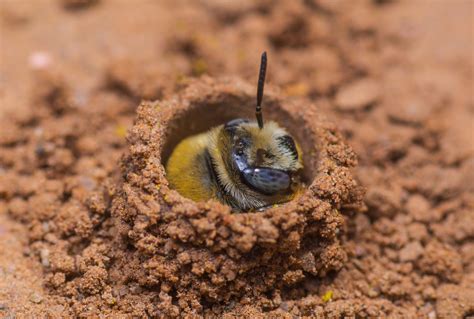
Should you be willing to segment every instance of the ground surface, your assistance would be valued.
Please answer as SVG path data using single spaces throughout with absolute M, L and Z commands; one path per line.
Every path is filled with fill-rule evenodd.
M 262 307 L 263 301 L 241 300 L 233 305 L 204 306 L 206 315 L 259 315 L 368 316 L 460 318 L 474 314 L 474 155 L 473 128 L 474 118 L 473 81 L 474 5 L 472 1 L 282 1 L 277 3 L 246 1 L 234 5 L 223 1 L 68 1 L 0 1 L 0 317 L 41 316 L 47 312 L 54 316 L 92 316 L 100 312 L 110 314 L 160 315 L 155 306 L 153 293 L 137 285 L 114 286 L 114 254 L 108 252 L 115 229 L 109 215 L 107 197 L 114 192 L 113 182 L 118 178 L 118 162 L 125 149 L 125 132 L 133 121 L 138 100 L 168 97 L 190 77 L 236 75 L 254 82 L 260 52 L 267 49 L 270 59 L 268 79 L 296 101 L 310 99 L 336 123 L 360 158 L 355 174 L 366 190 L 366 211 L 349 220 L 347 247 L 349 259 L 342 270 L 323 279 L 306 280 L 297 287 L 270 297 L 269 307 Z

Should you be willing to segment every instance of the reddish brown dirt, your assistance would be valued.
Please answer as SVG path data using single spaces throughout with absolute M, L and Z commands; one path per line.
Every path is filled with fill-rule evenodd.
M 157 304 L 152 316 L 202 313 L 206 315 L 226 313 L 229 307 L 239 312 L 240 305 L 228 306 L 243 300 L 253 300 L 253 306 L 269 310 L 278 308 L 288 292 L 303 281 L 324 278 L 330 273 L 340 270 L 347 259 L 347 251 L 343 245 L 345 225 L 343 212 L 349 216 L 361 210 L 362 192 L 350 173 L 350 169 L 356 162 L 354 153 L 329 121 L 318 112 L 316 107 L 308 103 L 296 104 L 267 90 L 266 101 L 267 118 L 283 123 L 301 143 L 303 149 L 316 151 L 304 155 L 308 185 L 305 191 L 296 199 L 286 204 L 270 208 L 262 212 L 233 213 L 229 207 L 216 202 L 206 203 L 195 203 L 180 196 L 176 191 L 169 189 L 163 165 L 169 152 L 183 136 L 204 130 L 211 126 L 243 116 L 251 116 L 255 99 L 255 86 L 241 81 L 221 78 L 214 80 L 205 76 L 193 81 L 178 95 L 168 100 L 142 103 L 137 111 L 137 119 L 128 137 L 129 152 L 122 162 L 123 183 L 117 189 L 111 210 L 112 218 L 116 218 L 121 237 L 135 249 L 117 250 L 117 261 L 108 270 L 119 275 L 116 280 L 130 286 L 134 282 L 139 283 L 151 297 L 150 302 Z M 159 300 L 156 299 L 156 286 L 159 286 Z
M 393 317 L 462 318 L 474 314 L 474 181 L 473 10 L 472 1 L 290 1 L 271 2 L 169 1 L 2 1 L 0 8 L 0 317 L 93 317 L 99 314 L 154 317 L 190 314 L 210 316 L 283 317 Z M 244 224 L 256 220 L 265 223 L 265 217 L 234 217 L 243 236 L 226 239 L 225 231 L 206 243 L 205 235 L 222 222 L 209 223 L 209 217 L 192 225 L 201 235 L 186 237 L 182 222 L 193 218 L 175 215 L 180 209 L 189 213 L 195 206 L 173 205 L 177 198 L 167 198 L 175 214 L 162 214 L 161 221 L 151 219 L 158 211 L 167 212 L 166 206 L 143 205 L 143 191 L 156 195 L 156 184 L 146 182 L 157 172 L 140 165 L 139 155 L 150 151 L 149 121 L 160 116 L 159 110 L 140 107 L 140 116 L 127 144 L 125 136 L 136 116 L 141 98 L 182 104 L 169 99 L 197 83 L 211 81 L 205 76 L 237 76 L 254 83 L 260 51 L 269 51 L 269 82 L 282 89 L 268 92 L 292 105 L 318 111 L 332 120 L 314 127 L 335 124 L 360 159 L 353 173 L 366 190 L 364 211 L 354 214 L 358 206 L 342 207 L 333 200 L 345 192 L 357 198 L 359 192 L 346 189 L 346 176 L 329 188 L 316 175 L 315 197 L 331 194 L 333 209 L 344 208 L 346 221 L 320 227 L 316 236 L 343 242 L 342 246 L 320 251 L 313 265 L 308 258 L 289 260 L 280 255 L 285 273 L 239 263 L 239 249 L 274 235 L 273 226 Z M 236 274 L 225 265 L 216 276 L 214 255 L 206 258 L 211 250 L 237 262 L 244 272 Z M 188 239 L 192 245 L 203 245 L 197 253 L 176 255 L 178 263 L 193 265 L 187 278 L 177 263 L 169 262 Z M 331 150 L 332 158 L 342 163 L 353 160 L 345 143 L 340 140 Z M 292 246 L 304 232 L 291 232 L 283 234 Z M 328 264 L 333 271 L 310 271 Z M 221 283 L 221 274 L 233 283 L 227 287 Z M 232 81 L 237 92 L 247 85 Z M 195 89 L 186 99 L 206 91 Z M 325 219 L 340 215 L 333 212 L 323 214 Z M 257 230 L 270 231 L 259 237 Z M 265 263 L 256 252 L 259 265 Z

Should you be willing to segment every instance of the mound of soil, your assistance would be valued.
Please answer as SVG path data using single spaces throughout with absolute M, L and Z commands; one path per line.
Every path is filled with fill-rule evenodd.
M 326 1 L 229 2 L 215 1 L 110 2 L 100 1 L 38 1 L 24 4 L 6 0 L 1 3 L 0 214 L 0 317 L 93 317 L 98 315 L 152 317 L 194 314 L 199 316 L 294 317 L 396 317 L 461 318 L 474 314 L 474 189 L 472 184 L 474 167 L 472 72 L 472 2 Z M 195 204 L 167 188 L 162 164 L 180 138 L 231 118 L 252 113 L 256 76 L 259 54 L 266 49 L 269 55 L 268 82 L 276 84 L 265 101 L 266 115 L 284 124 L 305 146 L 307 191 L 302 199 L 261 213 L 235 215 L 219 203 Z M 362 205 L 359 183 L 366 190 Z M 358 156 L 358 167 L 350 171 L 356 160 L 352 148 Z M 237 75 L 245 81 L 221 77 Z M 143 99 L 159 101 L 139 103 Z
M 152 314 L 170 316 L 189 313 L 208 313 L 211 307 L 215 315 L 225 312 L 230 302 L 234 303 L 245 298 L 264 308 L 273 309 L 279 306 L 285 289 L 310 276 L 324 277 L 330 270 L 339 270 L 347 258 L 340 241 L 343 232 L 344 220 L 340 210 L 354 212 L 361 202 L 360 192 L 348 169 L 355 163 L 355 155 L 332 125 L 320 116 L 313 105 L 296 105 L 273 95 L 266 96 L 266 109 L 270 119 L 285 123 L 290 132 L 302 142 L 302 148 L 314 151 L 305 156 L 306 169 L 311 185 L 297 200 L 262 212 L 233 214 L 228 207 L 215 202 L 197 203 L 182 197 L 169 188 L 163 165 L 166 161 L 166 156 L 183 137 L 198 133 L 235 118 L 252 116 L 255 87 L 239 81 L 222 79 L 216 80 L 204 77 L 191 83 L 180 95 L 167 100 L 143 104 L 137 109 L 138 117 L 129 135 L 129 154 L 122 163 L 124 180 L 113 200 L 112 216 L 119 218 L 121 234 L 134 248 L 119 253 L 124 256 L 113 267 L 117 273 L 122 273 L 128 283 L 135 282 L 147 287 L 156 307 Z

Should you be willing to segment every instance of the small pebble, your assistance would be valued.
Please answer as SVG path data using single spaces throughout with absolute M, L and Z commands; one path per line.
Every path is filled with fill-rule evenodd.
M 375 298 L 379 296 L 379 292 L 378 291 L 374 289 L 370 289 L 367 294 L 370 298 Z
M 433 220 L 433 215 L 430 203 L 424 196 L 417 194 L 413 194 L 415 195 L 410 196 L 405 206 L 408 213 L 417 221 L 425 222 L 429 222 Z
M 354 254 L 355 252 L 356 257 L 363 257 L 366 253 L 366 251 L 364 247 L 359 245 L 358 244 L 355 248 Z
M 399 258 L 401 262 L 415 261 L 423 252 L 423 248 L 421 244 L 417 241 L 409 243 L 404 247 L 404 248 L 400 250 L 399 254 Z
M 39 70 L 41 69 L 45 69 L 49 66 L 51 65 L 52 59 L 49 53 L 42 51 L 36 51 L 38 52 L 33 52 L 29 57 L 29 64 L 31 68 Z
M 376 82 L 371 79 L 365 78 L 349 84 L 340 89 L 337 93 L 335 100 L 336 106 L 339 110 L 344 111 L 354 111 L 361 110 L 377 101 L 379 97 L 379 88 Z
M 395 104 L 387 108 L 387 113 L 389 118 L 394 122 L 404 124 L 415 125 L 419 125 L 426 121 L 429 117 L 432 111 L 433 106 L 428 104 L 430 103 L 426 101 L 419 97 L 410 97 L 410 99 L 402 98 L 401 100 L 393 101 Z
M 49 250 L 47 249 L 42 249 L 40 252 L 40 256 L 41 262 L 44 267 L 49 267 L 50 263 L 49 258 Z
M 29 247 L 25 247 L 23 250 L 23 255 L 26 256 L 31 256 L 32 251 L 31 250 Z
M 64 310 L 64 306 L 60 305 L 57 305 L 50 308 L 50 309 L 52 313 L 56 313 L 59 314 L 63 312 Z
M 50 243 L 54 244 L 58 242 L 58 239 L 53 233 L 49 233 L 44 236 L 45 241 L 49 242 Z
M 288 311 L 289 307 L 288 303 L 286 302 L 282 302 L 280 305 L 280 309 L 282 309 L 284 311 Z
M 42 230 L 46 233 L 50 231 L 50 227 L 48 222 L 43 222 L 42 225 Z
M 29 300 L 34 303 L 37 304 L 41 303 L 43 301 L 43 297 L 39 294 L 36 292 L 35 292 L 31 294 Z

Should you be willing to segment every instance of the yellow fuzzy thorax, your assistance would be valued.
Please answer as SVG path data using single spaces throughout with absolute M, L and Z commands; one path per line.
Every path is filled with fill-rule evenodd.
M 202 175 L 207 173 L 203 171 L 202 163 L 198 161 L 199 157 L 205 150 L 208 144 L 209 137 L 207 133 L 203 133 L 189 137 L 180 142 L 173 151 L 166 165 L 167 177 L 171 187 L 177 190 L 183 196 L 196 201 L 204 201 L 215 197 L 214 190 L 203 184 Z

